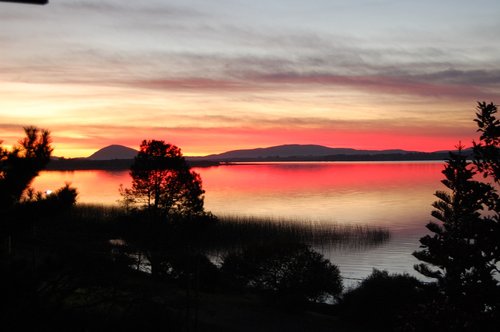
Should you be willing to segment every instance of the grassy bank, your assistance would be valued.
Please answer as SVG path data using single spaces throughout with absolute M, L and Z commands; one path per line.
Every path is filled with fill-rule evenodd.
M 305 220 L 228 215 L 219 215 L 217 221 L 205 226 L 201 229 L 202 234 L 196 234 L 197 230 L 189 227 L 171 227 L 165 230 L 177 239 L 196 240 L 200 246 L 213 250 L 236 249 L 248 246 L 269 243 L 285 243 L 300 242 L 315 246 L 330 247 L 355 248 L 380 245 L 390 238 L 390 232 L 386 229 L 379 227 L 321 222 Z M 142 228 L 147 221 L 141 220 L 141 216 L 131 216 L 124 208 L 117 206 L 110 206 L 78 204 L 67 217 L 68 221 L 77 225 L 99 229 L 114 237 L 119 237 L 125 233 L 136 232 L 136 228 Z

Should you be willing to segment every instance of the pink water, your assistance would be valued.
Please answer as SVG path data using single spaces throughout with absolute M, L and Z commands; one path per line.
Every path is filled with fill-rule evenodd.
M 412 266 L 417 262 L 410 254 L 418 248 L 418 239 L 426 232 L 425 225 L 431 218 L 431 204 L 435 199 L 433 193 L 438 189 L 443 189 L 441 184 L 443 164 L 439 162 L 338 162 L 332 163 L 273 163 L 229 165 L 195 169 L 202 176 L 206 209 L 217 215 L 225 214 L 274 217 L 327 222 L 332 223 L 380 226 L 388 228 L 392 234 L 391 240 L 380 246 L 372 248 L 336 250 L 324 249 L 323 253 L 339 266 L 344 276 L 350 278 L 360 278 L 369 274 L 373 268 L 386 269 L 392 272 L 415 274 Z M 69 182 L 79 190 L 78 202 L 108 204 L 116 204 L 120 198 L 118 190 L 120 184 L 130 186 L 130 178 L 127 171 L 114 172 L 104 171 L 89 171 L 55 172 L 42 172 L 33 185 L 39 190 L 55 189 Z

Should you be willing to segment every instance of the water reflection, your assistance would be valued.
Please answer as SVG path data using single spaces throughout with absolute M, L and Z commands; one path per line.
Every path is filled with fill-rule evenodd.
M 53 190 L 62 186 L 66 183 L 71 183 L 71 185 L 77 188 L 79 194 L 77 200 L 82 203 L 112 204 L 116 204 L 120 197 L 118 189 L 121 184 L 128 186 L 131 182 L 128 171 L 113 171 L 91 170 L 84 170 L 80 171 L 43 171 L 35 180 L 32 185 L 35 189 L 43 191 L 48 189 Z
M 410 254 L 418 248 L 418 240 L 425 232 L 425 225 L 430 219 L 431 204 L 435 199 L 432 194 L 441 187 L 443 163 L 434 162 L 346 162 L 342 163 L 275 163 L 230 165 L 195 169 L 201 174 L 206 195 L 206 208 L 216 214 L 242 215 L 246 216 L 286 218 L 300 220 L 380 226 L 389 228 L 392 233 L 391 241 L 379 247 L 362 250 L 323 250 L 324 254 L 341 267 L 343 274 L 352 277 L 363 277 L 371 272 L 372 267 L 397 272 L 407 272 L 414 274 L 412 266 L 416 261 Z M 115 204 L 120 197 L 118 191 L 119 185 L 130 186 L 130 178 L 127 171 L 114 172 L 102 171 L 76 171 L 72 172 L 43 172 L 32 184 L 39 190 L 55 189 L 69 182 L 79 190 L 78 202 L 108 204 Z
M 225 166 L 200 171 L 207 191 L 206 199 L 207 207 L 216 212 L 223 213 L 310 219 L 343 223 L 368 224 L 389 227 L 394 230 L 403 232 L 413 229 L 415 220 L 428 219 L 433 192 L 440 186 L 442 163 L 331 163 L 309 164 L 272 164 Z

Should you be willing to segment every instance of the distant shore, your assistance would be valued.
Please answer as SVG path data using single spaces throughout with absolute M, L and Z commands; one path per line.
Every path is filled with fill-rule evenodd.
M 299 156 L 283 157 L 247 158 L 239 158 L 211 160 L 204 157 L 187 157 L 186 159 L 191 167 L 210 167 L 230 164 L 240 162 L 290 162 L 307 161 L 311 162 L 336 161 L 442 161 L 448 159 L 448 153 L 429 153 L 419 152 L 417 153 L 398 153 L 367 155 L 343 155 L 321 156 Z M 73 159 L 68 159 L 61 158 L 51 160 L 46 169 L 52 171 L 94 170 L 128 170 L 134 161 L 133 159 L 94 160 L 81 158 Z
M 134 159 L 97 160 L 83 159 L 59 159 L 55 159 L 50 161 L 45 170 L 54 171 L 61 171 L 84 170 L 128 170 L 133 163 Z M 192 167 L 211 167 L 220 165 L 219 161 L 200 160 L 192 161 L 188 160 L 188 164 Z
M 239 158 L 210 160 L 203 157 L 187 157 L 186 159 L 191 167 L 210 167 L 224 165 L 241 162 L 314 162 L 337 161 L 442 161 L 448 159 L 448 153 L 394 153 L 396 154 L 356 155 L 341 155 L 319 156 L 301 156 L 279 157 L 280 156 L 257 158 Z M 125 170 L 130 169 L 134 159 L 95 160 L 85 159 L 69 159 L 59 158 L 51 161 L 47 166 L 47 170 L 61 171 L 66 170 Z
M 235 158 L 222 158 L 212 159 L 211 161 L 219 162 L 221 164 L 227 164 L 245 162 L 306 162 L 349 161 L 443 161 L 449 158 L 449 154 L 444 152 L 435 152 L 431 153 L 417 152 L 415 153 L 401 153 L 379 154 L 343 154 L 319 156 L 309 155 L 311 156 L 279 156 L 259 157 L 249 158 L 245 157 Z M 188 162 L 210 161 L 207 157 L 187 157 Z

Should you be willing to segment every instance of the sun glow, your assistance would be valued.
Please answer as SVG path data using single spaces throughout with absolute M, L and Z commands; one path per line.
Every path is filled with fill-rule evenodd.
M 316 144 L 363 149 L 402 149 L 428 151 L 452 148 L 458 141 L 469 142 L 474 136 L 474 107 L 477 100 L 500 100 L 499 85 L 496 75 L 498 51 L 491 47 L 499 36 L 479 33 L 474 21 L 495 22 L 494 9 L 484 13 L 478 8 L 469 8 L 466 19 L 458 24 L 456 20 L 462 13 L 457 6 L 446 11 L 459 10 L 447 19 L 462 33 L 450 35 L 450 30 L 413 16 L 417 26 L 425 26 L 427 32 L 411 31 L 412 39 L 395 32 L 411 30 L 406 21 L 394 21 L 397 27 L 386 31 L 384 11 L 371 11 L 368 16 L 347 5 L 345 9 L 375 24 L 351 26 L 341 18 L 324 20 L 324 13 L 339 15 L 328 6 L 317 12 L 324 4 L 311 5 L 303 4 L 305 11 L 283 11 L 281 6 L 266 6 L 270 11 L 241 15 L 240 8 L 228 3 L 222 12 L 214 11 L 213 4 L 194 9 L 174 1 L 168 5 L 156 1 L 135 7 L 104 0 L 101 5 L 86 5 L 64 1 L 53 5 L 54 10 L 13 6 L 2 7 L 0 38 L 3 47 L 0 57 L 0 137 L 6 145 L 15 144 L 22 134 L 22 126 L 33 125 L 51 130 L 55 144 L 55 156 L 82 157 L 107 145 L 116 144 L 137 147 L 142 139 L 163 139 L 182 147 L 185 155 L 203 155 L 244 148 L 265 147 L 280 144 Z M 153 23 L 160 19 L 154 13 L 170 13 L 177 12 L 166 25 Z M 429 37 L 446 35 L 455 47 Z M 109 7 L 121 15 L 102 15 Z M 302 23 L 306 18 L 310 24 L 307 30 Z M 405 17 L 408 11 L 404 10 L 396 17 Z M 233 15 L 223 15 L 230 7 Z M 474 14 L 482 20 L 470 19 Z
M 467 111 L 447 114 L 450 123 L 442 122 L 443 110 L 456 107 L 443 103 L 413 104 L 402 111 L 397 103 L 380 105 L 374 102 L 372 95 L 366 94 L 357 103 L 335 102 L 342 97 L 322 96 L 320 92 L 295 94 L 285 91 L 266 92 L 260 98 L 248 99 L 248 93 L 237 93 L 229 96 L 198 93 L 168 93 L 110 87 L 69 86 L 44 86 L 20 84 L 8 85 L 8 90 L 15 93 L 0 99 L 0 109 L 9 109 L 9 113 L 0 111 L 4 144 L 8 145 L 15 144 L 22 135 L 22 126 L 34 125 L 51 130 L 55 147 L 54 155 L 68 157 L 84 157 L 107 145 L 116 144 L 137 147 L 142 139 L 162 139 L 182 147 L 185 155 L 204 155 L 236 149 L 262 147 L 283 144 L 318 144 L 334 147 L 350 147 L 360 149 L 398 149 L 432 151 L 452 148 L 459 141 L 468 142 L 475 136 L 473 123 L 466 118 Z

